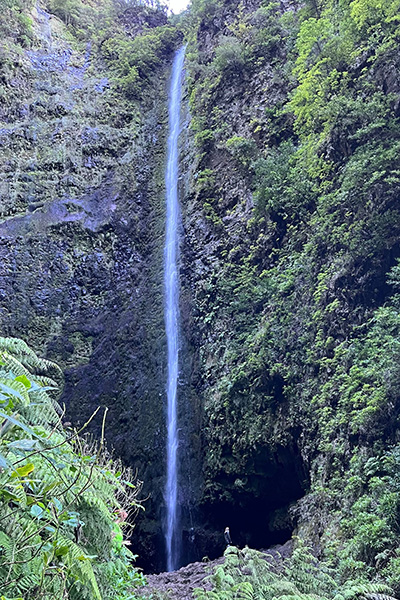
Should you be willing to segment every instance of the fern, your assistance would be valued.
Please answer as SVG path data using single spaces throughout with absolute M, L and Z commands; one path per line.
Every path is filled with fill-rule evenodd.
M 13 356 L 20 358 L 31 355 L 37 357 L 33 350 L 22 340 L 18 338 L 8 338 L 0 337 L 0 350 L 5 350 L 9 352 Z
M 209 591 L 198 587 L 195 591 L 195 599 L 200 600 L 396 600 L 385 594 L 390 591 L 387 585 L 376 583 L 362 583 L 351 580 L 341 584 L 338 580 L 334 570 L 324 563 L 316 560 L 306 546 L 298 539 L 298 545 L 291 558 L 278 568 L 274 563 L 267 561 L 265 555 L 261 553 L 246 547 L 241 551 L 230 547 L 225 553 L 225 562 L 214 570 L 213 574 L 207 578 L 213 585 L 213 590 Z
M 345 584 L 341 590 L 341 594 L 345 600 L 355 600 L 359 598 L 367 598 L 371 600 L 376 600 L 380 599 L 381 595 L 385 595 L 385 593 L 390 591 L 390 587 L 384 584 L 376 583 L 356 583 L 350 582 L 347 584 Z
M 18 581 L 16 585 L 16 591 L 20 594 L 24 594 L 30 590 L 34 589 L 38 586 L 39 582 L 38 576 L 30 572 L 29 574 L 22 576 Z
M 367 599 L 365 600 L 398 600 L 392 596 L 386 595 L 388 594 L 378 593 L 365 593 L 363 597 Z
M 94 573 L 90 558 L 84 554 L 81 547 L 70 539 L 62 535 L 59 535 L 57 541 L 59 547 L 68 547 L 68 559 L 70 566 L 70 575 L 79 579 L 83 585 L 90 585 L 94 593 L 94 595 L 97 600 L 101 600 L 101 596 Z
M 136 504 L 130 488 L 125 489 L 107 452 L 101 452 L 93 443 L 76 435 L 70 442 L 59 421 L 61 410 L 56 399 L 54 385 L 61 372 L 56 365 L 39 358 L 24 342 L 10 338 L 0 338 L 0 588 L 0 592 L 8 597 L 19 595 L 26 600 L 61 600 L 102 600 L 102 594 L 96 574 L 101 573 L 101 560 L 108 561 L 118 554 L 118 561 L 128 573 L 130 552 L 122 546 L 122 534 L 112 512 L 120 506 L 119 501 Z M 129 583 L 105 581 L 106 600 L 114 600 Z M 129 472 L 121 468 L 122 479 L 130 480 Z M 116 533 L 114 541 L 111 531 Z
M 110 506 L 106 504 L 106 502 L 101 498 L 94 493 L 89 490 L 85 495 L 83 500 L 79 500 L 79 505 L 84 504 L 89 506 L 92 508 L 96 508 L 107 521 L 110 521 Z
M 37 404 L 31 404 L 28 411 L 23 415 L 30 419 L 29 420 L 31 424 L 35 423 L 37 425 L 42 426 L 51 423 L 55 424 L 59 418 L 59 411 L 55 409 L 53 405 L 47 402 L 42 402 Z
M 255 600 L 256 596 L 252 584 L 249 582 L 243 582 L 233 587 L 233 591 L 237 600 Z
M 0 352 L 5 351 L 25 365 L 37 371 L 51 371 L 59 373 L 59 375 L 63 376 L 62 371 L 59 366 L 55 363 L 46 359 L 38 357 L 36 353 L 30 348 L 26 342 L 18 338 L 0 337 Z
M 334 571 L 322 562 L 318 562 L 300 539 L 297 539 L 297 546 L 285 567 L 286 578 L 295 584 L 299 591 L 304 594 L 315 594 L 319 596 L 324 595 L 331 595 L 337 587 L 337 583 L 334 578 Z

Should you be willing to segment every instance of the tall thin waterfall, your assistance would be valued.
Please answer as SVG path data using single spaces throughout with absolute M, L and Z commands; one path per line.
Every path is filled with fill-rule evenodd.
M 178 219 L 179 213 L 178 190 L 178 140 L 180 124 L 180 113 L 182 82 L 182 75 L 185 52 L 184 47 L 177 51 L 173 64 L 169 101 L 169 124 L 168 155 L 166 171 L 166 237 L 164 253 L 165 318 L 168 353 L 168 370 L 167 393 L 168 410 L 167 419 L 167 480 L 165 492 L 165 497 L 167 509 L 167 519 L 165 536 L 168 572 L 174 570 L 178 567 L 179 554 L 178 525 L 178 438 L 177 415 L 177 386 L 179 367 L 178 357 L 179 351 L 179 291 L 178 268 Z

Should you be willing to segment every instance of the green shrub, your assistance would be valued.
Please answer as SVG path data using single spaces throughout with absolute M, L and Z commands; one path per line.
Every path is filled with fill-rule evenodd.
M 271 556 L 245 547 L 242 551 L 232 547 L 228 547 L 225 553 L 225 563 L 215 568 L 213 574 L 207 578 L 214 588 L 210 591 L 200 588 L 195 589 L 195 600 L 275 600 L 280 598 L 284 600 L 336 600 L 366 598 L 389 592 L 390 588 L 384 584 L 373 584 L 351 579 L 341 581 L 335 569 L 320 561 L 316 560 L 309 548 L 298 539 L 297 546 L 290 558 L 280 564 Z
M 133 482 L 130 471 L 113 462 L 105 450 L 102 439 L 98 445 L 71 429 L 63 429 L 61 422 L 64 414 L 56 400 L 57 391 L 62 375 L 56 364 L 39 358 L 23 341 L 12 338 L 0 338 L 0 590 L 9 597 L 22 594 L 24 600 L 117 600 L 125 600 L 128 588 L 143 582 L 142 577 L 131 567 L 132 554 L 125 545 L 121 529 L 129 512 L 138 508 L 136 497 L 138 489 Z
M 246 48 L 241 41 L 234 37 L 228 36 L 223 36 L 220 41 L 220 42 L 215 51 L 215 57 L 213 61 L 213 65 L 217 72 L 219 72 L 225 75 L 231 76 L 239 74 L 244 70 L 246 62 Z
M 170 58 L 180 39 L 180 35 L 176 28 L 166 25 L 147 30 L 132 39 L 120 34 L 115 35 L 103 43 L 101 47 L 102 52 L 105 57 L 114 76 L 114 81 L 118 88 L 130 98 L 138 98 L 160 65 Z

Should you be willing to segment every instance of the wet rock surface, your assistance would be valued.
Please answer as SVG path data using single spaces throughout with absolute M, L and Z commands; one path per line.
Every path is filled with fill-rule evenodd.
M 115 94 L 98 48 L 73 38 L 61 21 L 38 5 L 32 12 L 33 40 L 29 49 L 21 50 L 19 61 L 15 63 L 14 79 L 18 81 L 18 93 L 0 107 L 0 323 L 2 335 L 19 337 L 30 343 L 38 353 L 58 362 L 65 372 L 65 387 L 61 401 L 66 403 L 68 418 L 76 424 L 85 422 L 98 405 L 109 408 L 106 430 L 108 440 L 125 463 L 137 468 L 138 478 L 145 481 L 147 531 L 141 535 L 142 518 L 135 531 L 135 549 L 142 555 L 150 555 L 162 520 L 159 513 L 164 479 L 164 359 L 165 353 L 162 274 L 164 223 L 164 169 L 167 101 L 168 56 L 151 84 L 151 93 L 140 103 Z M 94 433 L 98 433 L 101 425 L 100 420 L 91 424 Z
M 162 533 L 165 474 L 165 344 L 163 305 L 164 181 L 168 64 L 162 66 L 144 103 L 129 102 L 120 94 L 116 94 L 94 44 L 73 42 L 61 21 L 37 5 L 32 14 L 35 38 L 31 48 L 24 51 L 13 79 L 19 82 L 18 100 L 0 108 L 0 322 L 3 335 L 22 337 L 42 355 L 58 362 L 67 374 L 62 400 L 67 404 L 68 418 L 75 423 L 85 422 L 98 405 L 109 408 L 106 429 L 108 439 L 124 462 L 138 469 L 138 478 L 144 480 L 145 514 L 139 518 L 133 542 L 139 566 L 154 570 L 165 568 Z M 218 319 L 213 289 L 223 270 L 227 252 L 240 259 L 239 240 L 250 240 L 246 224 L 253 206 L 251 189 L 238 160 L 224 147 L 215 145 L 209 152 L 208 164 L 200 165 L 196 157 L 186 92 L 182 110 L 183 135 L 181 152 L 182 244 L 181 248 L 182 314 L 182 359 L 179 387 L 180 458 L 180 492 L 182 543 L 186 560 L 194 561 L 206 555 L 213 559 L 224 551 L 220 533 L 227 523 L 244 522 L 234 542 L 261 546 L 281 541 L 291 533 L 291 524 L 278 514 L 272 526 L 279 529 L 279 536 L 253 540 L 252 532 L 261 528 L 238 517 L 244 512 L 252 515 L 261 508 L 273 511 L 280 509 L 269 491 L 289 463 L 290 485 L 284 500 L 284 509 L 301 494 L 301 468 L 295 452 L 262 452 L 240 465 L 225 446 L 216 474 L 204 470 L 214 386 L 224 376 L 225 352 L 232 336 L 229 318 Z M 284 92 L 267 69 L 243 81 L 234 77 L 218 90 L 218 103 L 230 135 L 249 136 L 251 114 L 280 99 Z M 205 165 L 216 172 L 215 186 L 223 190 L 221 197 L 212 201 L 193 190 L 192 182 Z M 224 18 L 200 30 L 200 46 L 209 60 L 220 33 L 230 33 Z M 95 433 L 100 432 L 101 418 L 91 424 Z M 249 11 L 256 9 L 257 1 L 246 6 Z M 270 514 L 265 520 L 264 529 L 269 529 Z M 259 132 L 260 144 L 267 134 Z
M 259 275 L 272 264 L 271 251 L 280 228 L 265 222 L 257 231 L 254 206 L 252 172 L 249 166 L 254 156 L 260 156 L 267 146 L 277 144 L 276 133 L 266 115 L 271 113 L 287 99 L 290 83 L 282 75 L 286 46 L 279 39 L 263 57 L 243 68 L 218 69 L 216 57 L 225 40 L 232 40 L 232 32 L 248 18 L 251 24 L 262 9 L 258 0 L 247 2 L 225 4 L 212 13 L 204 13 L 198 28 L 196 59 L 189 63 L 189 90 L 197 99 L 190 104 L 194 127 L 185 129 L 182 144 L 183 197 L 182 292 L 187 307 L 182 314 L 191 365 L 188 394 L 200 398 L 202 407 L 200 443 L 203 452 L 202 479 L 197 490 L 195 538 L 199 554 L 213 558 L 222 552 L 218 534 L 228 523 L 236 525 L 235 544 L 263 547 L 282 542 L 290 536 L 295 526 L 289 510 L 307 489 L 307 479 L 294 430 L 288 428 L 289 407 L 284 394 L 285 381 L 268 373 L 268 366 L 254 377 L 257 381 L 255 393 L 249 391 L 252 385 L 238 365 L 246 366 L 246 331 L 258 322 L 266 306 L 250 296 L 252 272 Z M 283 135 L 291 128 L 291 115 L 279 128 Z M 282 4 L 280 11 L 289 8 Z

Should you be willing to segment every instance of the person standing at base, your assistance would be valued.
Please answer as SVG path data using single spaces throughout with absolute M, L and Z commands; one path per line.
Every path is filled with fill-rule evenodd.
M 227 545 L 227 546 L 232 545 L 232 541 L 231 539 L 229 527 L 227 526 L 224 531 L 224 538 Z

